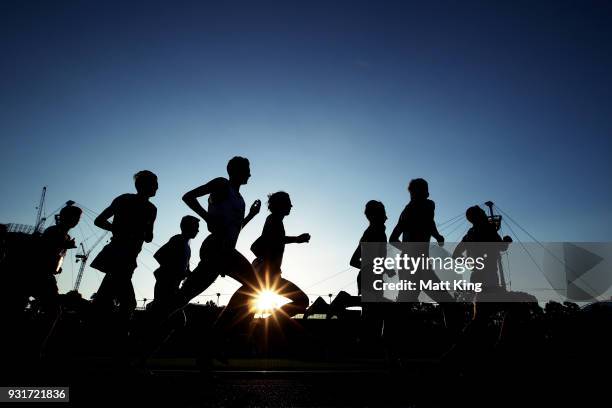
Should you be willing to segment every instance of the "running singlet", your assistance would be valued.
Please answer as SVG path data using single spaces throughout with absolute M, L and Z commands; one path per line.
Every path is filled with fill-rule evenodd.
M 112 225 L 113 240 L 120 241 L 127 246 L 132 246 L 137 255 L 140 251 L 144 242 L 147 231 L 152 230 L 154 222 L 156 218 L 157 210 L 154 204 L 136 194 L 127 193 L 119 196 L 112 202 L 111 206 L 114 210 L 114 217 Z
M 239 192 L 227 182 L 227 191 L 225 195 L 221 197 L 212 195 L 209 196 L 208 205 L 208 211 L 214 223 L 215 227 L 214 235 L 220 237 L 231 249 L 235 248 L 242 226 L 245 214 L 245 203 L 243 198 Z
M 425 200 L 411 200 L 401 213 L 399 222 L 402 233 L 402 242 L 430 242 L 435 224 L 434 220 L 435 204 L 432 200 L 427 199 Z

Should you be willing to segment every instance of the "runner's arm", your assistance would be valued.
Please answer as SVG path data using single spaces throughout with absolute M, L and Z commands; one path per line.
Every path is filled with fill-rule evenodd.
M 223 187 L 228 181 L 226 179 L 219 177 L 184 194 L 182 198 L 186 205 L 191 209 L 205 221 L 208 222 L 208 211 L 205 210 L 199 202 L 198 198 L 212 193 Z
M 350 260 L 350 266 L 355 267 L 353 268 L 361 269 L 361 243 L 360 243 L 355 250 Z
M 144 240 L 144 241 L 148 243 L 152 242 L 153 238 L 153 228 L 156 217 L 157 212 L 157 208 L 152 211 L 152 216 L 147 226 L 147 230 L 145 231 Z
M 304 233 L 298 236 L 285 236 L 284 241 L 285 244 L 292 243 L 304 243 L 309 242 L 310 238 L 310 234 L 306 233 Z
M 112 232 L 112 223 L 108 220 L 112 217 L 114 217 L 116 204 L 117 199 L 114 199 L 110 206 L 105 209 L 98 215 L 94 221 L 94 225 L 104 230 Z
M 252 205 L 250 209 L 249 213 L 243 220 L 242 224 L 242 228 L 243 228 L 259 213 L 261 205 L 261 201 L 259 200 L 255 200 Z

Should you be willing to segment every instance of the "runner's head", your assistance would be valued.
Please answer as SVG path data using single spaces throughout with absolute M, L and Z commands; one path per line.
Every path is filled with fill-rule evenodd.
M 292 208 L 292 204 L 290 199 L 289 194 L 283 191 L 279 191 L 271 194 L 268 197 L 268 208 L 272 214 L 284 215 L 285 216 L 289 214 Z
M 181 233 L 189 239 L 195 238 L 199 231 L 199 219 L 191 215 L 187 215 L 182 218 L 180 223 Z
M 381 201 L 371 200 L 365 205 L 365 215 L 368 220 L 373 224 L 384 224 L 387 219 L 386 212 L 384 205 Z
M 248 159 L 240 156 L 236 156 L 229 160 L 227 166 L 227 170 L 229 177 L 230 181 L 236 181 L 240 185 L 247 184 L 248 180 L 251 176 L 250 171 L 250 164 Z
M 138 194 L 142 195 L 148 198 L 155 196 L 156 192 L 158 188 L 158 180 L 156 175 L 152 172 L 148 170 L 142 170 L 135 174 L 134 177 L 135 186 Z
M 488 220 L 487 216 L 484 210 L 480 206 L 474 205 L 476 206 L 469 207 L 466 211 L 466 218 L 471 224 L 475 225 L 479 225 L 486 224 Z
M 59 217 L 59 223 L 70 229 L 74 227 L 79 223 L 82 212 L 81 208 L 71 205 L 67 205 L 60 210 Z
M 425 199 L 429 197 L 428 185 L 427 181 L 421 178 L 417 178 L 411 180 L 408 186 L 408 190 L 412 199 Z

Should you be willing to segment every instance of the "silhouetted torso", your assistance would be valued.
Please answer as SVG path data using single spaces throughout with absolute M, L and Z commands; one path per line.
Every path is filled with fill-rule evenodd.
M 110 206 L 114 209 L 114 217 L 112 227 L 113 239 L 118 240 L 124 243 L 133 245 L 139 251 L 144 243 L 145 235 L 147 231 L 151 230 L 156 217 L 157 210 L 154 204 L 142 197 L 136 194 L 127 193 L 117 197 Z
M 208 213 L 212 220 L 214 227 L 213 234 L 225 241 L 233 248 L 236 244 L 241 230 L 243 221 L 245 217 L 245 202 L 239 191 L 237 191 L 227 180 L 226 187 L 222 191 L 214 192 L 209 196 L 208 205 Z
M 387 243 L 386 229 L 385 224 L 379 225 L 369 225 L 365 231 L 360 239 L 359 244 L 364 243 Z M 379 256 L 386 257 L 386 246 L 377 246 L 377 253 L 371 255 L 375 256 Z M 361 244 L 357 248 L 357 254 L 358 258 L 362 258 L 361 249 Z
M 370 254 L 370 259 L 362 259 L 361 243 L 387 243 L 387 238 L 385 230 L 386 228 L 384 224 L 376 225 L 370 224 L 361 237 L 355 255 L 361 262 L 361 269 L 367 270 L 372 270 L 372 257 L 386 257 L 386 245 L 379 245 L 369 249 L 374 251 Z M 357 277 L 357 282 L 358 294 L 361 295 L 362 282 L 361 281 L 362 276 L 360 271 Z M 367 274 L 368 280 L 372 277 L 371 274 Z M 368 287 L 372 283 L 368 282 Z
M 419 200 L 411 200 L 405 207 L 400 216 L 399 223 L 402 234 L 402 242 L 429 242 L 432 236 L 434 221 L 435 204 L 432 200 L 426 199 Z
M 179 279 L 183 279 L 188 271 L 191 254 L 191 250 L 189 244 L 189 240 L 181 234 L 178 234 L 174 236 L 156 252 L 154 256 L 160 265 L 160 268 L 155 273 L 155 277 L 164 276 L 171 277 Z
M 360 243 L 365 242 L 387 242 L 386 229 L 384 225 L 370 225 L 364 232 L 360 240 Z
M 35 273 L 41 273 L 45 275 L 52 275 L 58 272 L 62 265 L 67 248 L 71 247 L 71 238 L 64 228 L 54 224 L 46 229 L 40 238 L 39 245 L 39 252 L 37 256 L 35 264 L 38 270 Z
M 493 224 L 489 223 L 484 223 L 471 227 L 461 241 L 474 244 L 466 247 L 468 256 L 474 258 L 483 257 L 485 260 L 484 265 L 486 266 L 481 270 L 474 269 L 469 279 L 473 282 L 480 282 L 486 287 L 495 287 L 499 285 L 498 270 L 497 265 L 501 249 L 494 245 L 494 243 L 500 243 L 503 241 Z M 486 243 L 479 246 L 478 243 Z
M 489 223 L 486 223 L 476 227 L 475 226 L 471 227 L 461 241 L 468 242 L 501 242 L 502 240 L 500 236 L 495 228 L 495 226 Z
M 258 258 L 262 258 L 266 266 L 266 270 L 273 275 L 280 273 L 285 246 L 285 242 L 286 236 L 282 217 L 272 214 L 267 217 L 261 236 L 255 242 L 252 247 L 254 252 Z

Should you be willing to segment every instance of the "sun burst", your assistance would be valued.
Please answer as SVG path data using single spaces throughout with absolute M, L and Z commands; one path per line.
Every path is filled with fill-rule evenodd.
M 264 289 L 257 293 L 253 300 L 253 308 L 255 313 L 255 317 L 264 318 L 270 316 L 272 312 L 288 302 L 288 300 L 282 296 L 278 294 L 275 290 L 271 289 Z

